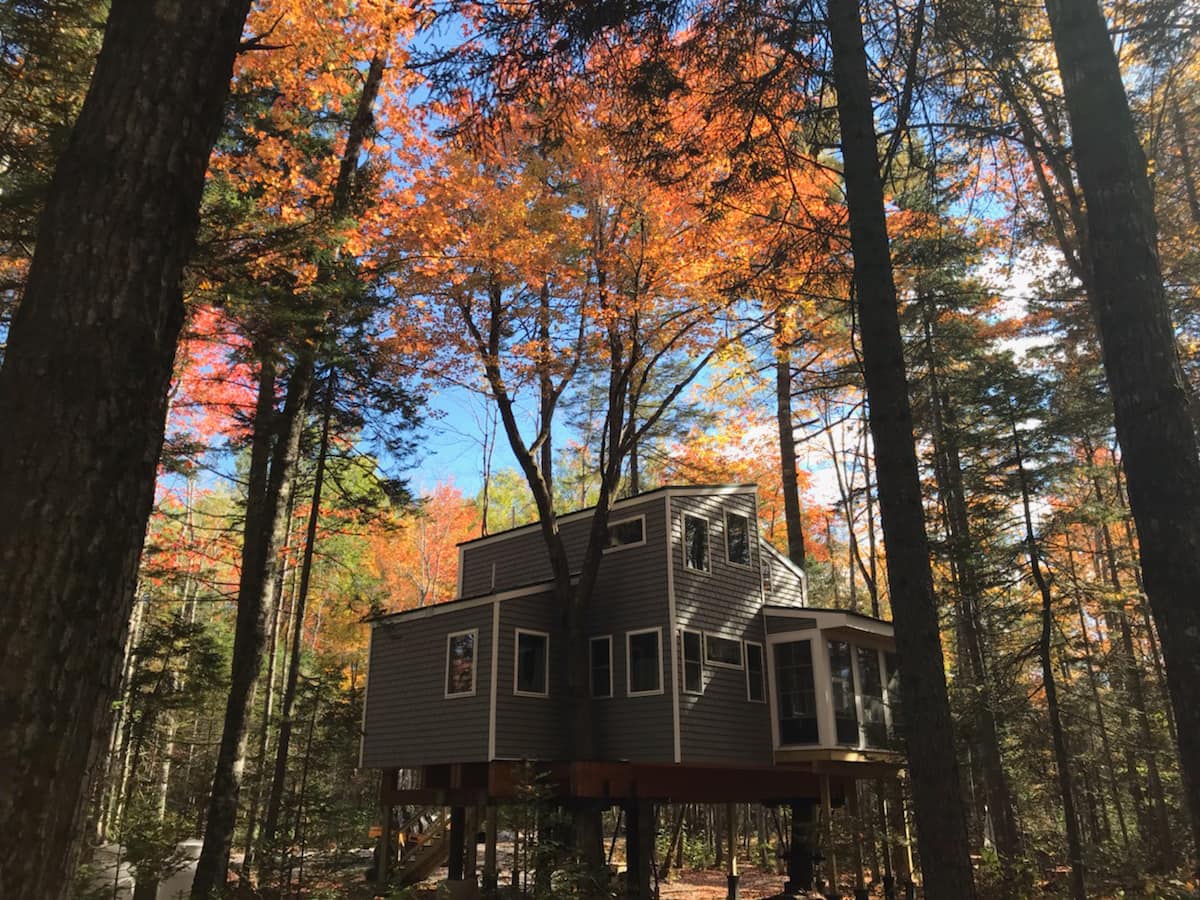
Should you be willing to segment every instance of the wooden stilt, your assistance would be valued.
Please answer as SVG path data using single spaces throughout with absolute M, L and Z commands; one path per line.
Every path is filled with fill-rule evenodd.
M 481 821 L 478 806 L 473 806 L 465 809 L 463 879 L 469 882 L 477 883 L 477 837 Z
M 821 796 L 823 827 L 823 853 L 828 865 L 829 882 L 826 892 L 827 897 L 834 898 L 840 896 L 838 886 L 839 876 L 833 838 L 831 787 L 829 775 L 822 775 L 821 780 Z
M 790 848 L 788 856 L 788 878 L 783 891 L 790 894 L 805 894 L 811 891 L 813 886 L 813 835 L 816 804 L 811 800 L 795 800 L 791 804 Z
M 726 807 L 726 819 L 728 835 L 727 900 L 739 900 L 738 843 L 737 812 L 736 803 L 728 803 Z
M 391 805 L 385 802 L 381 804 L 381 821 L 376 870 L 376 888 L 381 893 L 386 892 L 390 871 L 393 839 L 392 832 L 392 817 L 393 809 Z
M 450 841 L 448 863 L 448 880 L 452 882 L 459 882 L 463 881 L 464 867 L 465 811 L 464 806 L 455 806 L 451 808 L 449 837 Z
M 855 900 L 867 900 L 868 896 L 864 874 L 862 817 L 860 811 L 859 783 L 856 781 L 851 784 L 847 793 L 847 797 L 849 820 L 853 834 Z
M 498 813 L 496 805 L 492 803 L 487 805 L 485 811 L 485 845 L 482 884 L 484 897 L 490 900 L 496 896 L 498 889 L 497 834 L 497 825 Z

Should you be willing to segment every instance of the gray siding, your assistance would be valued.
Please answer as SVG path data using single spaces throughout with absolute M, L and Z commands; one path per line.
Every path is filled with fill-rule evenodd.
M 762 604 L 759 541 L 751 540 L 751 567 L 733 565 L 726 560 L 724 511 L 728 510 L 749 517 L 753 529 L 756 525 L 754 494 L 749 492 L 710 496 L 675 496 L 671 500 L 672 552 L 677 626 L 764 644 L 765 633 L 761 613 Z M 742 669 L 704 666 L 702 695 L 680 693 L 681 747 L 682 761 L 772 765 L 769 704 L 748 701 L 744 657 Z M 698 514 L 709 520 L 711 573 L 701 573 L 684 567 L 682 514 Z M 683 654 L 679 649 L 681 692 Z M 673 640 L 680 641 L 678 630 Z
M 772 605 L 801 607 L 805 605 L 802 579 L 784 562 L 780 559 L 774 558 L 770 551 L 764 551 L 762 555 L 764 563 L 769 563 L 771 570 L 771 591 L 766 594 L 766 602 Z
M 766 628 L 768 633 L 775 634 L 817 628 L 816 617 L 773 616 L 768 614 L 766 618 Z
M 546 593 L 501 601 L 497 686 L 496 757 L 502 759 L 560 760 L 569 758 L 569 709 L 565 694 L 565 643 L 561 616 L 556 615 L 553 594 Z M 549 633 L 550 669 L 548 698 L 515 696 L 515 635 L 518 628 Z
M 406 767 L 441 763 L 487 760 L 492 624 L 492 604 L 487 603 L 460 610 L 451 610 L 424 618 L 381 622 L 372 628 L 363 745 L 363 766 L 369 768 Z M 445 698 L 447 637 L 451 632 L 478 628 L 476 691 L 471 697 Z
M 471 597 L 547 581 L 553 577 L 540 527 L 532 525 L 518 530 L 462 545 L 461 596 Z M 560 528 L 570 559 L 572 571 L 577 571 L 582 564 L 591 525 L 591 515 L 584 515 L 560 521 Z M 610 522 L 647 514 L 647 532 L 650 528 L 649 518 L 655 513 L 661 521 L 664 502 L 663 496 L 651 496 L 642 501 L 631 502 L 611 511 Z M 638 548 L 630 548 L 608 555 L 615 559 L 636 552 Z

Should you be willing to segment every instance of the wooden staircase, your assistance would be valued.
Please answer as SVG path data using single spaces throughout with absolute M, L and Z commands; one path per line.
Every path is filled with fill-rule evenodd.
M 399 857 L 392 881 L 402 887 L 422 881 L 447 861 L 449 854 L 449 815 L 445 809 L 438 807 L 424 807 L 417 810 L 399 829 L 402 842 Z

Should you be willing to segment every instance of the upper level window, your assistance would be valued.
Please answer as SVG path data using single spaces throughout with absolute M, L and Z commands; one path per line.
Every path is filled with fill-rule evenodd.
M 613 692 L 612 683 L 612 636 L 592 637 L 589 642 L 590 668 L 590 691 L 593 698 L 610 698 Z
M 845 641 L 828 641 L 828 648 L 831 679 L 832 701 L 836 730 L 836 743 L 856 745 L 859 743 L 859 731 L 855 692 L 855 683 L 851 653 L 851 645 Z
M 890 714 L 890 725 L 892 734 L 898 736 L 902 733 L 903 721 L 900 687 L 900 674 L 897 653 L 885 653 L 885 658 L 888 710 Z
M 699 694 L 703 692 L 702 637 L 700 632 L 683 629 L 682 634 L 683 666 L 683 689 L 685 693 Z
M 856 653 L 862 700 L 863 728 L 865 743 L 869 746 L 880 747 L 886 745 L 887 732 L 884 706 L 882 676 L 878 650 L 870 647 L 856 646 Z
M 514 693 L 519 695 L 548 696 L 548 674 L 549 658 L 548 651 L 549 635 L 543 632 L 527 631 L 517 629 L 515 633 L 515 668 Z
M 626 661 L 627 665 L 627 694 L 631 696 L 643 694 L 662 694 L 661 628 L 654 628 L 627 633 Z
M 732 564 L 747 566 L 751 565 L 750 532 L 750 525 L 748 517 L 740 514 L 727 511 L 725 515 L 725 534 L 727 561 Z
M 645 516 L 638 517 L 610 523 L 608 527 L 607 536 L 606 550 L 611 550 L 645 544 Z
M 684 559 L 686 568 L 706 572 L 711 571 L 709 548 L 709 524 L 706 519 L 696 516 L 685 514 L 683 518 L 684 544 Z
M 765 594 L 771 594 L 773 589 L 772 578 L 772 567 L 769 561 L 763 559 L 762 572 L 762 580 L 763 590 Z
M 745 645 L 747 687 L 747 697 L 749 701 L 758 702 L 766 702 L 764 655 L 763 645 L 747 641 Z
M 448 634 L 447 643 L 446 682 L 445 697 L 474 696 L 476 688 L 476 652 L 478 629 Z
M 705 662 L 712 665 L 742 669 L 742 641 L 706 633 L 704 646 L 705 652 Z

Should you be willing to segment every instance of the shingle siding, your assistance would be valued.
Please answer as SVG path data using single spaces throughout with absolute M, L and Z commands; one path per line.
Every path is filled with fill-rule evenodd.
M 363 766 L 369 768 L 403 767 L 452 762 L 484 761 L 487 757 L 492 631 L 492 604 L 488 603 L 418 619 L 379 623 L 372 629 L 363 746 Z M 475 695 L 445 699 L 447 636 L 452 632 L 478 628 Z
M 760 551 L 756 537 L 751 542 L 751 567 L 733 565 L 726 558 L 725 511 L 747 516 L 756 529 L 755 499 L 752 491 L 720 495 L 672 497 L 672 558 L 677 626 L 764 644 L 761 586 Z M 702 695 L 681 694 L 681 761 L 769 765 L 773 762 L 768 704 L 748 701 L 744 654 L 741 670 L 705 665 L 703 673 L 704 686 Z M 683 514 L 699 515 L 709 521 L 711 573 L 701 573 L 685 567 L 683 550 Z M 681 686 L 683 656 L 679 650 Z M 673 640 L 680 641 L 678 630 Z
M 528 759 L 557 760 L 569 758 L 569 710 L 564 679 L 566 652 L 561 616 L 557 615 L 553 595 L 547 593 L 501 601 L 500 610 L 499 647 L 497 686 L 496 757 L 502 759 Z M 549 632 L 550 677 L 548 698 L 515 695 L 515 636 L 518 629 Z

